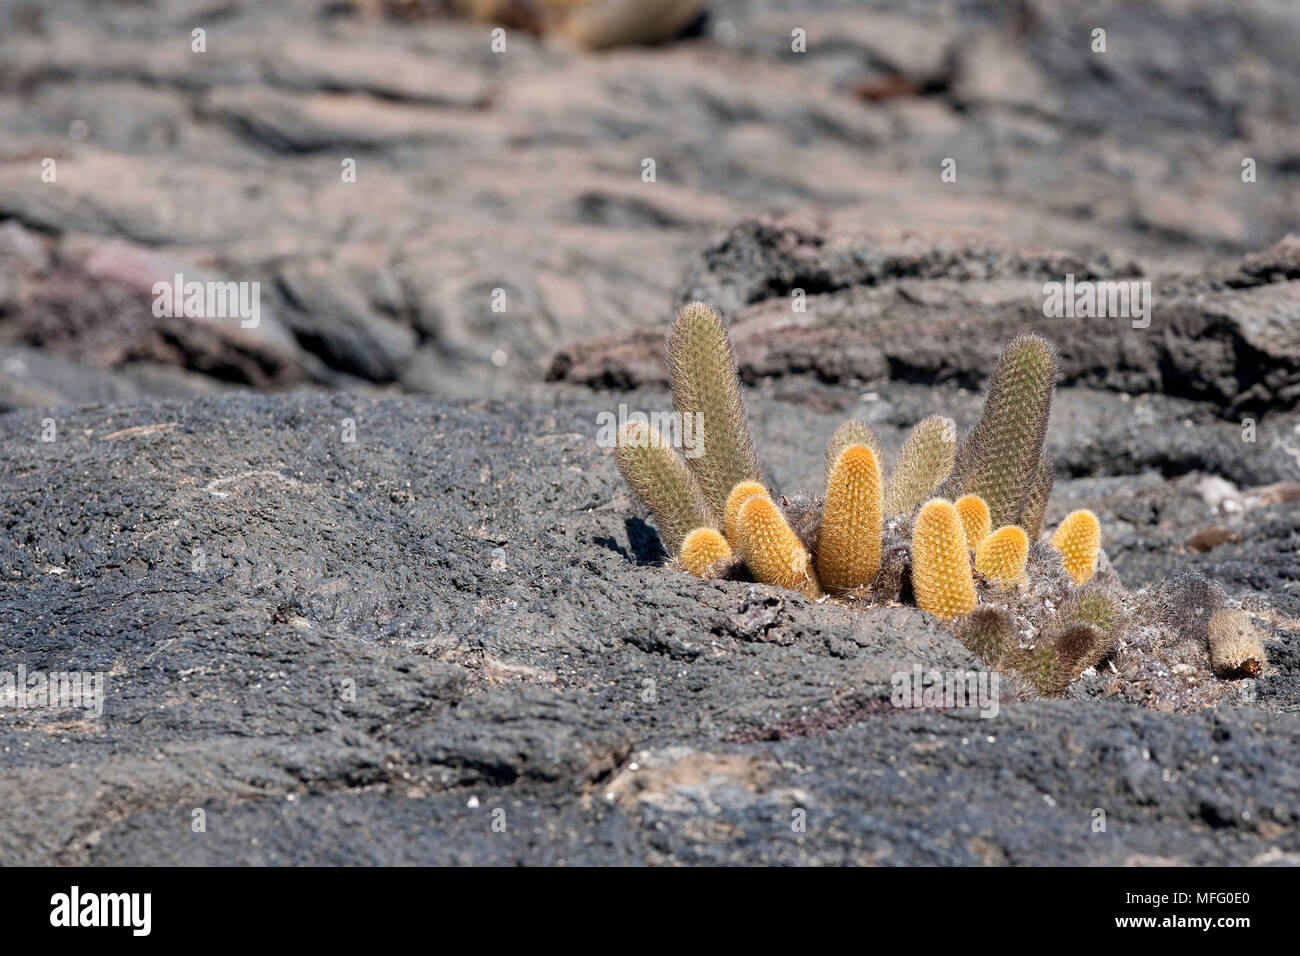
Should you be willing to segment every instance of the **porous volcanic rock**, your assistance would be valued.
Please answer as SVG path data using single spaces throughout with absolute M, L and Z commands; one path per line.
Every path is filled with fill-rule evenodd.
M 908 607 L 863 614 L 747 582 L 704 582 L 662 566 L 658 541 L 595 440 L 598 403 L 564 400 L 542 405 L 235 394 L 145 405 L 113 404 L 55 411 L 57 440 L 43 443 L 41 410 L 0 416 L 5 459 L 0 487 L 0 672 L 74 670 L 106 674 L 104 713 L 6 707 L 0 719 L 0 783 L 14 798 L 0 806 L 0 859 L 13 863 L 758 863 L 1250 863 L 1300 859 L 1295 777 L 1297 630 L 1282 615 L 1268 633 L 1273 665 L 1246 700 L 1178 716 L 1111 700 L 1004 701 L 990 720 L 964 708 L 897 709 L 890 703 L 893 674 L 980 666 L 928 617 Z M 754 395 L 757 439 L 783 489 L 814 481 L 829 415 Z M 1104 498 L 1084 478 L 1061 481 L 1055 511 L 1086 498 L 1111 529 L 1118 512 L 1145 533 L 1160 522 L 1161 480 L 1113 478 Z M 1248 513 L 1296 534 L 1295 508 L 1261 502 Z M 1240 574 L 1224 582 L 1235 597 L 1268 603 L 1274 595 Z M 1188 526 L 1211 515 L 1182 500 Z M 903 429 L 881 426 L 884 443 L 896 446 Z M 1106 812 L 1106 833 L 1092 831 L 1096 807 Z M 204 810 L 206 832 L 193 832 L 194 810 Z

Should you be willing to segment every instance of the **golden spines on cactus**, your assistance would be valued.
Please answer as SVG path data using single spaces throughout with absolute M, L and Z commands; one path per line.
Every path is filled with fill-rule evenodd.
M 956 425 L 952 419 L 934 414 L 917 423 L 906 438 L 886 483 L 884 502 L 884 514 L 890 517 L 907 514 L 929 498 L 950 473 L 953 467 L 956 453 Z
M 980 544 L 992 531 L 991 517 L 987 504 L 976 495 L 966 495 L 956 501 L 955 505 L 963 526 L 968 547 L 971 551 L 976 551 Z
M 719 568 L 732 559 L 732 550 L 723 536 L 713 528 L 701 527 L 692 531 L 686 536 L 679 554 L 679 562 L 682 569 L 698 577 L 713 577 Z
M 851 444 L 841 452 L 829 478 L 817 546 L 816 568 L 821 585 L 831 591 L 846 591 L 871 584 L 880 568 L 882 531 L 882 477 L 877 455 L 866 444 Z
M 825 477 L 828 484 L 832 472 L 842 452 L 852 444 L 866 445 L 880 459 L 881 453 L 878 438 L 864 422 L 856 419 L 851 419 L 844 422 L 836 428 L 828 441 L 825 457 Z
M 1242 610 L 1225 609 L 1215 613 L 1209 618 L 1208 635 L 1211 662 L 1215 673 L 1222 677 L 1259 676 L 1266 661 L 1266 652 L 1248 613 Z
M 725 507 L 724 522 L 724 533 L 729 544 L 734 551 L 739 549 L 739 541 L 737 533 L 737 520 L 740 508 L 749 498 L 755 495 L 768 496 L 768 492 L 761 483 L 754 481 L 743 481 L 736 484 L 728 496 Z
M 774 503 L 766 495 L 753 495 L 743 503 L 737 517 L 737 531 L 741 557 L 757 581 L 800 591 L 811 599 L 819 598 L 822 594 L 812 563 L 811 556 Z
M 1027 583 L 1026 568 L 1029 546 L 1028 537 L 1022 528 L 1013 525 L 1001 528 L 986 537 L 976 551 L 975 568 L 989 581 L 1005 589 Z
M 685 464 L 656 429 L 644 422 L 635 420 L 627 423 L 618 434 L 615 456 L 620 473 L 633 492 L 652 511 L 662 543 L 670 555 L 677 552 L 686 536 L 692 529 L 715 526 L 712 513 L 695 479 Z
M 1077 585 L 1084 585 L 1091 579 L 1095 571 L 1100 547 L 1100 526 L 1095 514 L 1088 510 L 1076 510 L 1066 517 L 1051 538 L 1051 545 L 1063 554 L 1063 566 Z
M 684 306 L 679 312 L 669 333 L 668 346 L 671 390 L 674 407 L 683 419 L 698 423 L 702 436 L 703 452 L 688 459 L 688 464 L 715 515 L 722 519 L 728 496 L 737 483 L 762 478 L 746 422 L 737 367 L 725 324 L 717 312 L 703 303 L 696 302 Z
M 912 564 L 912 583 L 918 606 L 936 617 L 951 619 L 968 614 L 978 604 L 962 522 L 954 505 L 945 499 L 932 499 L 922 507 L 913 529 Z

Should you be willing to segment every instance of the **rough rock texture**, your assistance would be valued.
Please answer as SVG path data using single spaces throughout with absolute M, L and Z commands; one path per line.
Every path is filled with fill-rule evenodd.
M 782 264 L 804 247 L 733 248 L 726 255 L 757 268 L 720 284 L 712 268 L 690 285 L 729 313 L 798 276 L 814 294 L 833 278 L 890 276 L 898 237 L 921 236 L 903 258 L 934 277 L 966 278 L 946 267 L 954 249 L 1008 242 L 1017 251 L 981 253 L 969 302 L 1016 322 L 1030 285 L 1067 266 L 1117 275 L 1187 272 L 1266 247 L 1300 226 L 1299 10 L 1276 0 L 1247 0 L 1221 5 L 1054 0 L 945 2 L 830 0 L 713 0 L 704 28 L 678 44 L 593 53 L 511 29 L 505 53 L 493 53 L 487 26 L 444 18 L 394 19 L 373 14 L 376 3 L 232 0 L 217 8 L 187 0 L 151 4 L 15 1 L 0 10 L 0 222 L 30 250 L 15 260 L 0 232 L 0 343 L 34 343 L 113 375 L 125 363 L 162 363 L 220 381 L 264 386 L 373 384 L 444 395 L 504 394 L 545 375 L 552 353 L 602 335 L 658 327 L 682 289 L 681 276 L 701 247 L 745 218 L 776 211 L 806 221 L 813 235 L 876 236 L 861 260 L 838 264 L 821 254 L 814 274 Z M 262 283 L 264 335 L 154 321 L 138 307 L 143 288 L 173 273 Z M 1250 310 L 1262 323 L 1284 293 L 1276 278 L 1244 294 L 1223 323 L 1213 289 L 1201 305 L 1157 310 L 1157 323 L 1232 325 Z M 1086 372 L 1145 389 L 1147 350 Z M 947 284 L 899 291 L 918 317 L 941 320 Z M 880 374 L 861 352 L 819 374 Z M 1252 331 L 1226 359 L 1276 354 Z M 891 304 L 892 283 L 860 305 L 859 320 Z M 764 363 L 806 362 L 806 338 Z M 37 391 L 80 399 L 53 374 Z M 1002 337 L 993 333 L 971 351 L 986 359 Z M 1106 53 L 1092 52 L 1096 25 L 1108 29 Z M 1227 396 L 1236 380 L 1226 371 L 1210 385 Z M 806 31 L 807 53 L 792 52 L 792 30 Z M 2 389 L 0 400 L 12 408 L 33 399 Z M 193 29 L 206 29 L 206 53 L 192 51 Z M 40 179 L 45 158 L 57 163 L 56 183 Z M 1256 182 L 1242 183 L 1242 159 L 1254 160 Z M 956 161 L 956 182 L 940 181 L 946 158 Z M 356 160 L 356 182 L 343 182 L 343 163 Z M 644 160 L 655 160 L 654 182 L 642 181 Z M 1267 398 L 1248 390 L 1239 401 L 1256 406 Z
M 0 863 L 427 863 L 1300 864 L 1300 245 L 1300 11 L 1274 0 L 1225 4 L 878 0 L 715 0 L 697 33 L 677 44 L 592 54 L 512 29 L 506 54 L 492 53 L 484 24 L 378 15 L 376 2 L 17 2 L 0 5 L 0 495 L 0 675 L 77 670 L 106 675 L 104 713 L 0 705 Z M 760 455 L 780 492 L 819 491 L 824 439 L 847 416 L 870 423 L 889 462 L 912 423 L 937 412 L 973 424 L 984 379 L 1006 337 L 1033 327 L 1060 345 L 1065 373 L 1047 440 L 1058 474 L 1046 525 L 1083 506 L 1100 515 L 1107 557 L 1129 588 L 1152 586 L 1179 567 L 1200 567 L 1256 619 L 1270 657 L 1260 678 L 1233 682 L 1216 708 L 1174 715 L 1160 698 L 1107 696 L 1105 669 L 1057 700 L 1019 703 L 1006 682 L 995 717 L 952 706 L 894 707 L 895 675 L 980 669 L 979 662 L 921 612 L 901 607 L 865 614 L 745 582 L 705 582 L 665 568 L 657 535 L 596 441 L 598 413 L 666 409 L 662 332 L 675 304 L 702 295 L 732 321 Z M 155 317 L 152 286 L 175 275 L 261 283 L 261 323 Z M 1153 321 L 1044 318 L 1043 285 L 1066 278 L 1151 281 Z M 1098 22 L 1108 29 L 1105 55 L 1088 44 Z M 791 52 L 792 29 L 807 30 L 808 53 Z
M 979 662 L 917 610 L 903 608 L 866 615 L 741 582 L 703 582 L 658 565 L 657 541 L 594 439 L 596 407 L 561 401 L 552 407 L 319 397 L 225 397 L 56 411 L 57 440 L 40 442 L 42 411 L 13 412 L 0 419 L 6 462 L 0 496 L 0 672 L 79 669 L 107 674 L 105 714 L 6 708 L 0 726 L 0 785 L 20 798 L 0 805 L 0 858 L 12 863 L 497 862 L 1213 863 L 1299 861 L 1297 626 L 1288 620 L 1268 630 L 1274 668 L 1252 685 L 1254 702 L 1177 717 L 1110 701 L 1004 702 L 993 720 L 963 709 L 895 710 L 889 699 L 896 671 L 976 669 Z M 781 402 L 759 401 L 757 437 L 784 489 L 817 477 L 826 417 Z M 1251 569 L 1226 561 L 1214 569 L 1234 595 L 1251 595 Z M 1251 514 L 1297 533 L 1296 509 L 1262 503 Z M 1158 535 L 1151 512 L 1129 515 L 1137 534 Z M 1132 478 L 1129 487 L 1158 501 L 1161 482 Z M 1089 484 L 1066 480 L 1057 513 Z M 1118 517 L 1104 498 L 1094 503 L 1111 529 Z M 191 832 L 194 809 L 206 811 L 206 833 Z M 897 446 L 903 429 L 882 428 L 882 443 Z M 1092 832 L 1095 808 L 1105 810 L 1106 833 Z M 1151 566 L 1138 550 L 1135 579 Z
M 1227 416 L 1293 407 L 1300 401 L 1300 237 L 1289 236 L 1268 249 L 1194 274 L 1154 276 L 1133 265 L 1117 268 L 1110 261 L 1091 262 L 1063 253 L 1026 251 L 988 240 L 953 243 L 936 234 L 883 243 L 825 235 L 783 222 L 751 221 L 736 226 L 726 238 L 706 251 L 702 264 L 688 280 L 682 297 L 732 306 L 732 329 L 743 377 L 751 383 L 761 378 L 803 376 L 818 384 L 875 385 L 894 379 L 981 384 L 1006 341 L 1023 331 L 1038 331 L 1058 345 L 1063 384 L 1084 384 L 1132 394 L 1157 392 L 1194 398 L 1217 406 Z M 549 378 L 608 388 L 667 383 L 654 335 L 636 332 L 571 347 L 553 357 Z M 1144 282 L 1150 285 L 1150 315 L 1087 317 L 1045 315 L 1046 283 L 1064 283 L 1068 274 L 1075 283 L 1103 281 Z M 794 290 L 805 295 L 796 312 Z

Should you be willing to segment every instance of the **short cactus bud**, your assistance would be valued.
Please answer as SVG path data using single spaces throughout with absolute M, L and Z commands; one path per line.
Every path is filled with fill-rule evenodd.
M 977 598 L 972 575 L 970 559 L 960 518 L 953 504 L 945 499 L 933 499 L 923 506 L 917 518 L 913 532 L 912 565 L 912 583 L 918 606 L 938 618 L 951 619 L 966 615 L 977 606 Z
M 822 593 L 812 566 L 812 558 L 774 503 L 766 496 L 756 495 L 748 498 L 740 508 L 737 519 L 737 531 L 741 556 L 750 571 L 758 581 L 799 591 L 811 599 L 820 598 Z
M 983 540 L 976 551 L 975 567 L 988 580 L 1004 589 L 1019 586 L 1025 578 L 1029 545 L 1028 538 L 1023 529 L 1013 525 L 998 529 Z
M 1042 642 L 1031 648 L 1014 650 L 1005 663 L 1042 696 L 1053 696 L 1061 692 L 1069 680 L 1068 663 L 1062 661 L 1055 643 Z
M 743 481 L 736 484 L 729 494 L 725 505 L 724 524 L 724 533 L 729 544 L 733 550 L 739 549 L 739 540 L 737 534 L 736 524 L 739 511 L 742 505 L 751 497 L 755 495 L 768 496 L 767 491 L 761 483 L 754 481 Z
M 683 543 L 679 557 L 680 566 L 686 571 L 698 577 L 717 577 L 717 571 L 732 559 L 732 550 L 723 536 L 713 528 L 701 527 L 690 532 Z
M 1082 621 L 1075 621 L 1047 635 L 1055 645 L 1062 670 L 1062 686 L 1097 664 L 1110 650 L 1113 644 L 1095 626 Z
M 1063 603 L 1057 618 L 1062 625 L 1075 622 L 1083 622 L 1095 627 L 1104 637 L 1113 642 L 1117 636 L 1123 622 L 1123 613 L 1116 599 L 1094 585 L 1076 592 Z
M 1221 677 L 1259 676 L 1266 661 L 1266 654 L 1261 640 L 1247 612 L 1241 610 L 1225 609 L 1215 613 L 1210 618 L 1208 632 L 1211 661 L 1215 672 Z
M 1100 526 L 1095 514 L 1087 510 L 1077 510 L 1066 517 L 1051 538 L 1051 545 L 1063 554 L 1063 565 L 1077 585 L 1082 586 L 1090 580 L 1095 572 L 1100 548 Z
M 961 519 L 968 547 L 972 551 L 976 551 L 981 543 L 992 531 L 991 517 L 987 504 L 976 495 L 966 495 L 956 501 L 955 506 Z
M 962 621 L 957 636 L 962 643 L 991 667 L 997 669 L 1005 658 L 1019 646 L 1013 620 L 1005 610 L 989 607 L 977 607 Z

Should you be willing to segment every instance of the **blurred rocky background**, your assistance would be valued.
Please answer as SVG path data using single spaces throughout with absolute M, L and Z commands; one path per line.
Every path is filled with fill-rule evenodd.
M 979 322 L 1023 291 L 1038 309 L 1036 284 L 1072 265 L 1110 275 L 1189 273 L 1269 247 L 1300 224 L 1300 62 L 1293 56 L 1300 12 L 1289 2 L 894 2 L 717 0 L 687 19 L 677 3 L 465 2 L 481 16 L 507 22 L 505 52 L 492 51 L 492 25 L 431 0 L 287 0 L 283 2 L 4 2 L 0 50 L 0 407 L 253 388 L 327 387 L 459 395 L 510 394 L 545 378 L 556 352 L 599 336 L 660 329 L 680 297 L 705 293 L 730 312 L 785 291 L 778 283 L 691 284 L 707 250 L 744 219 L 783 216 L 801 230 L 760 240 L 752 253 L 801 257 L 830 237 L 866 260 L 904 246 L 911 257 L 1070 253 L 1073 258 L 1020 269 L 1021 290 L 996 281 L 960 302 L 939 293 L 902 295 L 901 303 L 966 319 L 950 350 L 997 348 Z M 152 317 L 152 282 L 175 274 L 261 283 L 263 320 L 257 329 Z M 564 31 L 578 9 L 634 10 L 659 6 L 686 34 L 672 43 L 591 50 Z M 894 278 L 935 279 L 938 271 L 862 267 L 842 276 L 801 275 L 815 317 Z M 843 376 L 879 380 L 879 363 L 857 364 Z M 57 182 L 42 182 L 42 159 L 56 160 Z M 1254 160 L 1257 182 L 1242 183 L 1242 159 Z M 1093 29 L 1105 28 L 1106 53 L 1093 53 Z M 206 53 L 193 52 L 192 30 L 204 29 Z M 955 160 L 956 182 L 939 177 L 946 158 Z M 343 160 L 355 160 L 356 182 L 344 182 Z M 654 182 L 643 182 L 644 160 L 654 160 Z

